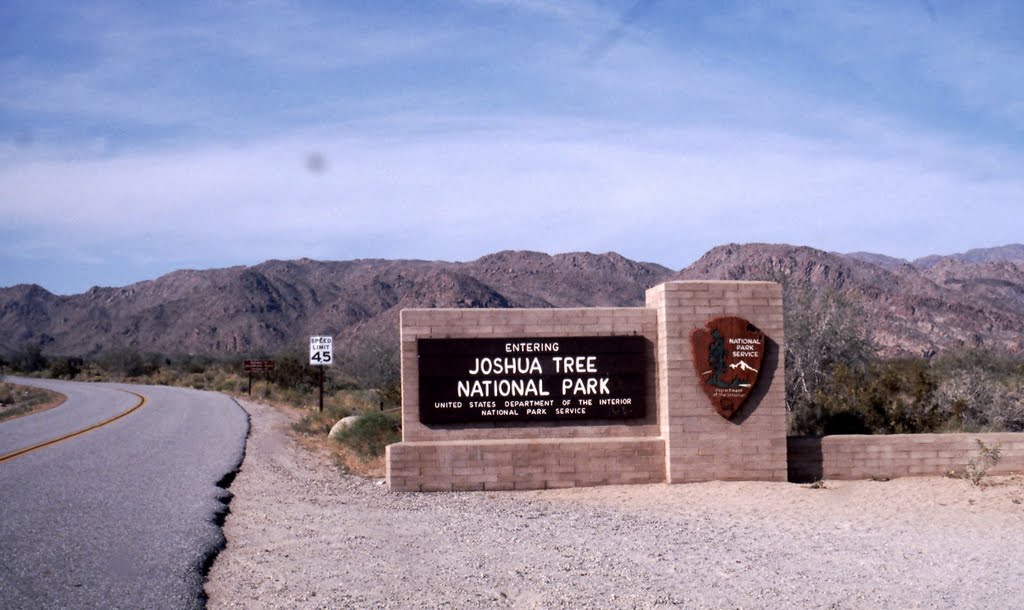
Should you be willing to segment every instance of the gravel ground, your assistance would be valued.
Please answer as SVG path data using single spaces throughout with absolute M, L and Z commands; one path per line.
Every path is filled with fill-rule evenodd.
M 1024 598 L 1024 480 L 1018 477 L 991 479 L 981 488 L 962 480 L 932 478 L 826 483 L 825 488 L 756 482 L 633 486 L 527 492 L 417 494 L 389 493 L 382 483 L 339 473 L 328 457 L 300 447 L 288 434 L 288 415 L 259 403 L 243 402 L 253 420 L 245 462 L 230 490 L 236 495 L 224 530 L 229 543 L 213 565 L 206 587 L 210 607 L 451 608 L 503 607 L 518 608 L 1001 608 L 1020 607 Z

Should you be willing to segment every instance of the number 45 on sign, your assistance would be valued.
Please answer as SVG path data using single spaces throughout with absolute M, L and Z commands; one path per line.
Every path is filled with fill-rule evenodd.
M 316 366 L 326 366 L 331 364 L 333 360 L 333 337 L 329 336 L 310 336 L 310 359 L 309 364 Z

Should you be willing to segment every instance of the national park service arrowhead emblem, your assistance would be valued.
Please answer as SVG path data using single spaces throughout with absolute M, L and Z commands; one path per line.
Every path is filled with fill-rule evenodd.
M 731 418 L 740 408 L 755 386 L 763 362 L 765 347 L 765 334 L 748 321 L 738 317 L 721 317 L 708 321 L 705 328 L 695 329 L 691 335 L 694 363 L 700 386 L 710 399 L 715 410 L 727 419 Z

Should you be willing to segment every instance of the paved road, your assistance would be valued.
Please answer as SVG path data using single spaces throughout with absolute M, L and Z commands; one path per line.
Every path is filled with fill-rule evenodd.
M 54 380 L 8 377 L 9 382 L 46 388 L 66 395 L 69 399 L 59 407 L 27 417 L 22 417 L 0 423 L 0 456 L 61 436 L 101 422 L 131 408 L 139 399 L 132 394 L 106 384 L 86 384 Z
M 231 398 L 217 394 L 177 388 L 42 381 L 32 382 L 67 394 L 69 401 L 57 409 L 0 424 L 3 447 L 34 444 L 47 426 L 52 426 L 55 437 L 81 428 L 138 404 L 138 398 L 120 389 L 146 396 L 146 404 L 134 413 L 97 429 L 0 464 L 0 608 L 191 608 L 203 606 L 202 581 L 206 563 L 224 542 L 216 516 L 223 511 L 227 493 L 216 484 L 241 463 L 248 426 L 247 416 Z

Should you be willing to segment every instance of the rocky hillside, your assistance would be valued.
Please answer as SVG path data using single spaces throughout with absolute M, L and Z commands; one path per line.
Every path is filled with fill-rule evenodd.
M 396 260 L 360 260 L 337 262 L 271 260 L 255 266 L 198 271 L 186 270 L 120 288 L 94 288 L 80 295 L 56 296 L 35 285 L 0 289 L 0 353 L 10 353 L 27 343 L 39 344 L 47 354 L 94 355 L 109 349 L 126 347 L 145 352 L 223 354 L 268 354 L 304 344 L 310 334 L 333 334 L 340 346 L 367 341 L 395 341 L 400 309 L 418 307 L 553 307 L 642 305 L 646 289 L 668 278 L 673 271 L 658 265 L 634 262 L 615 254 L 570 253 L 552 256 L 530 252 L 501 252 L 467 263 Z
M 818 289 L 835 289 L 843 292 L 864 312 L 869 331 L 886 356 L 921 355 L 953 348 L 986 346 L 1017 353 L 1024 352 L 1024 262 L 962 262 L 958 257 L 949 257 L 921 266 L 896 259 L 863 253 L 841 255 L 804 247 L 764 244 L 719 246 L 710 251 L 694 264 L 675 275 L 672 279 L 713 279 L 772 280 L 795 286 L 808 285 Z
M 917 267 L 927 269 L 945 260 L 951 259 L 955 261 L 964 263 L 1015 262 L 1024 262 L 1024 244 L 1012 244 L 1000 247 L 983 249 L 973 249 L 966 252 L 945 256 L 933 255 L 917 259 L 912 263 Z
M 311 260 L 269 261 L 253 266 L 198 271 L 186 270 L 120 288 L 94 288 L 80 295 L 56 296 L 37 286 L 17 286 L 0 290 L 0 353 L 10 353 L 27 343 L 42 345 L 45 353 L 90 356 L 121 346 L 145 352 L 260 355 L 303 346 L 309 334 L 333 334 L 339 349 L 369 343 L 394 344 L 400 309 L 418 307 L 554 307 L 643 305 L 645 289 L 669 279 L 773 279 L 844 291 L 867 312 L 871 331 L 887 355 L 918 354 L 950 348 L 984 345 L 1024 354 L 1024 247 L 1012 246 L 916 263 L 865 253 L 843 255 L 787 245 L 750 244 L 718 246 L 689 267 L 677 272 L 656 264 L 636 262 L 615 254 L 570 253 L 552 256 L 533 252 L 499 252 L 467 263 L 403 260 L 364 260 L 325 262 Z

